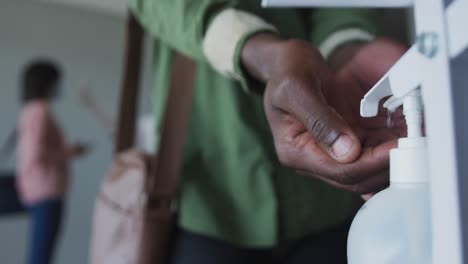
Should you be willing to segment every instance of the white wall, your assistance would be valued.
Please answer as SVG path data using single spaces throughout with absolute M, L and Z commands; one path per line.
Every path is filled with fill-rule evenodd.
M 89 113 L 83 110 L 77 100 L 77 93 L 81 83 L 86 81 L 99 99 L 103 102 L 104 108 L 115 111 L 121 70 L 121 58 L 124 29 L 124 19 L 116 16 L 105 16 L 101 14 L 44 3 L 9 0 L 0 0 L 0 144 L 15 125 L 18 109 L 18 80 L 21 68 L 30 59 L 40 56 L 48 56 L 60 62 L 65 72 L 64 92 L 61 102 L 57 104 L 56 110 L 69 139 L 85 141 L 93 144 L 92 153 L 82 160 L 75 162 L 64 227 L 59 246 L 56 263 L 78 264 L 87 263 L 87 256 L 91 216 L 94 198 L 102 176 L 109 163 L 111 148 L 111 137 L 99 127 Z M 24 263 L 24 252 L 26 248 L 28 223 L 27 217 L 16 217 L 0 218 L 0 263 Z M 145 80 L 144 107 L 148 112 L 151 104 L 148 94 L 151 90 L 150 54 L 146 63 L 148 65 Z

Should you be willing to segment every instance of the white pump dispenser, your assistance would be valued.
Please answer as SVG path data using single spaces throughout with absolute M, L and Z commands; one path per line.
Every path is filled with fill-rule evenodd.
M 420 88 L 421 80 L 416 65 L 425 59 L 418 51 L 416 47 L 412 47 L 388 73 L 369 91 L 361 102 L 361 116 L 366 117 L 376 116 L 380 100 L 388 96 L 393 95 L 383 104 L 390 112 L 402 105 L 408 129 L 408 137 L 399 139 L 397 148 L 390 151 L 390 187 L 371 198 L 361 209 L 356 216 L 351 227 L 348 239 L 348 264 L 426 264 L 431 263 L 431 230 L 429 198 L 426 141 L 422 131 L 423 107 Z M 411 72 L 411 77 L 406 73 Z

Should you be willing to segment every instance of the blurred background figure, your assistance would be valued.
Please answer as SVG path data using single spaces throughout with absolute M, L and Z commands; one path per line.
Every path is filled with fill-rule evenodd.
M 45 264 L 50 263 L 61 225 L 63 208 L 69 180 L 69 163 L 71 159 L 81 156 L 87 152 L 87 147 L 81 144 L 67 145 L 62 130 L 54 117 L 51 105 L 53 100 L 57 98 L 61 76 L 60 68 L 52 62 L 47 60 L 33 62 L 27 66 L 23 74 L 22 91 L 22 106 L 17 129 L 18 152 L 17 183 L 18 193 L 23 204 L 30 214 L 31 223 L 29 245 L 28 264 Z
M 21 97 L 22 75 L 26 66 L 35 58 L 50 58 L 59 63 L 61 72 L 60 87 L 66 88 L 60 91 L 60 98 L 53 103 L 53 114 L 67 138 L 67 142 L 86 142 L 92 145 L 92 150 L 86 157 L 73 162 L 69 169 L 71 176 L 67 190 L 64 215 L 53 256 L 53 263 L 80 264 L 87 263 L 92 217 L 96 195 L 104 174 L 108 167 L 111 159 L 113 146 L 110 134 L 80 105 L 78 94 L 82 86 L 88 87 L 99 104 L 111 117 L 115 117 L 119 95 L 125 27 L 126 0 L 104 1 L 89 1 L 85 0 L 71 1 L 63 0 L 27 1 L 2 0 L 0 11 L 0 58 L 0 148 L 16 128 L 21 106 L 16 99 Z M 30 220 L 26 210 L 18 213 L 0 214 L 0 263 L 24 264 L 26 260 Z M 148 55 L 145 59 L 144 78 L 142 85 L 140 113 L 153 113 L 153 59 L 150 39 L 147 38 Z M 18 162 L 14 149 L 5 159 L 0 160 L 0 171 L 4 171 L 5 175 L 0 175 L 0 181 L 8 181 L 8 192 L 16 191 L 14 178 L 6 178 L 15 176 Z M 0 196 L 0 204 L 4 201 Z M 12 146 L 16 147 L 15 139 Z M 0 191 L 2 198 L 4 193 Z

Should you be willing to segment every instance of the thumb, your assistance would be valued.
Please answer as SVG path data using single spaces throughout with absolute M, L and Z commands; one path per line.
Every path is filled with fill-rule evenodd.
M 334 109 L 330 107 L 320 95 L 308 94 L 301 98 L 295 106 L 295 114 L 304 125 L 317 144 L 334 159 L 339 162 L 346 163 L 354 161 L 359 155 L 361 151 L 361 145 L 358 138 L 349 126 Z

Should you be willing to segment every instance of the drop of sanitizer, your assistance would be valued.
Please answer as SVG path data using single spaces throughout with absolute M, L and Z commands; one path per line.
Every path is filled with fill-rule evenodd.
M 392 128 L 394 127 L 393 112 L 389 110 L 387 110 L 387 128 Z

